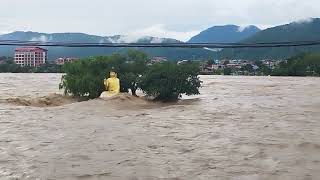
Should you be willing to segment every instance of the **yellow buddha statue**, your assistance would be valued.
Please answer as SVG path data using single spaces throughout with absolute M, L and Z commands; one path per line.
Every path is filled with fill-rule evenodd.
M 100 98 L 104 98 L 111 97 L 120 93 L 120 81 L 117 77 L 117 74 L 115 72 L 111 71 L 110 74 L 110 78 L 106 79 L 104 79 L 104 83 L 106 91 L 105 91 L 101 94 Z

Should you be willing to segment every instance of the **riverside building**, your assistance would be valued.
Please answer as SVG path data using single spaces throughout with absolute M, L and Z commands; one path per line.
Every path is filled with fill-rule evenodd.
M 26 66 L 34 67 L 38 67 L 46 63 L 47 59 L 47 54 L 48 50 L 38 47 L 21 47 L 23 48 L 19 48 L 15 49 L 15 63 L 23 67 Z

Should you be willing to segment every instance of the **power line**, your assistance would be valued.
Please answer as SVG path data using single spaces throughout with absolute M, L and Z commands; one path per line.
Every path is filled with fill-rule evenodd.
M 151 48 L 263 48 L 286 47 L 292 47 L 307 46 L 311 46 L 320 45 L 320 40 L 316 41 L 302 41 L 280 42 L 267 42 L 245 43 L 94 43 L 72 42 L 51 42 L 31 41 L 9 40 L 0 40 L 0 46 L 28 46 L 51 47 L 90 47 L 113 48 L 123 48 L 127 47 L 128 48 L 132 47 Z
M 320 42 L 320 40 L 316 40 L 310 41 L 311 40 L 305 41 L 286 41 L 268 42 L 263 42 L 245 43 L 224 43 L 220 42 L 210 43 L 186 43 L 182 42 L 170 43 L 96 43 L 78 42 L 72 42 L 50 41 L 30 41 L 12 40 L 0 40 L 0 42 L 4 42 L 21 43 L 58 43 L 56 44 L 61 43 L 80 44 L 210 44 L 229 45 L 239 45 L 258 44 L 286 44 L 301 43 L 305 43 Z

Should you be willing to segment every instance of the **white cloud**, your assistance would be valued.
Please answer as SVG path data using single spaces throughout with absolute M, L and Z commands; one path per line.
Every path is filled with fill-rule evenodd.
M 239 26 L 238 31 L 238 32 L 242 32 L 247 28 L 249 27 L 247 26 Z
M 152 43 L 162 43 L 164 39 L 163 38 L 153 37 L 142 35 L 122 35 L 120 36 L 108 37 L 108 40 L 113 43 L 135 43 L 139 41 L 140 40 L 147 40 L 151 42 Z
M 101 44 L 106 43 L 104 39 L 101 39 L 99 42 L 99 44 Z
M 34 41 L 47 42 L 49 41 L 49 38 L 47 36 L 43 35 L 42 35 L 38 37 L 34 37 L 29 41 Z
M 199 33 L 200 31 L 201 30 L 195 31 L 178 31 L 168 30 L 164 24 L 157 24 L 146 28 L 134 31 L 129 33 L 129 36 L 134 36 L 139 37 L 144 36 L 163 37 L 177 39 L 182 41 L 186 41 L 190 39 L 193 36 Z M 156 41 L 156 39 L 153 40 Z
M 306 18 L 302 19 L 299 20 L 293 22 L 295 23 L 300 24 L 306 23 L 310 23 L 313 22 L 313 18 Z
M 149 42 L 154 43 L 162 43 L 164 39 L 163 38 L 159 38 L 156 37 L 152 38 L 153 39 Z
M 208 48 L 206 47 L 203 49 L 215 52 L 218 52 L 222 50 L 222 48 Z
M 115 37 L 110 37 L 107 39 L 113 43 L 134 43 L 141 39 L 142 38 L 146 37 L 145 36 L 129 35 L 123 35 Z
M 10 33 L 12 31 L 0 31 L 0 35 Z
M 263 28 L 291 22 L 310 17 L 320 17 L 320 0 L 308 0 L 304 1 L 298 0 L 226 0 L 131 0 L 93 0 L 89 1 L 81 0 L 29 0 L 21 6 L 22 0 L 1 0 L 0 13 L 0 32 L 14 31 L 19 30 L 28 31 L 49 32 L 79 32 L 107 36 L 118 34 L 127 34 L 131 40 L 132 36 L 146 36 L 169 37 L 185 41 L 191 36 L 196 34 L 201 30 L 217 25 L 233 24 L 240 25 L 256 25 Z

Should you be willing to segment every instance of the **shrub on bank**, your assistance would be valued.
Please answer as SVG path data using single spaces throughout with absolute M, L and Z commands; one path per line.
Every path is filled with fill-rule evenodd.
M 130 51 L 124 55 L 114 54 L 116 55 L 96 57 L 82 60 L 71 63 L 65 64 L 63 69 L 66 74 L 62 78 L 59 88 L 64 89 L 65 93 L 77 97 L 83 97 L 91 99 L 99 97 L 101 93 L 105 90 L 103 83 L 103 79 L 107 77 L 109 72 L 113 70 L 117 72 L 121 83 L 121 92 L 128 92 L 130 88 L 133 95 L 136 95 L 136 90 L 140 88 L 148 95 L 155 97 L 156 100 L 166 101 L 173 100 L 177 100 L 181 94 L 193 95 L 194 94 L 199 94 L 200 81 L 198 77 L 199 73 L 198 65 L 192 64 L 193 63 L 178 65 L 175 63 L 163 63 L 147 66 L 147 57 L 144 53 L 137 51 Z

